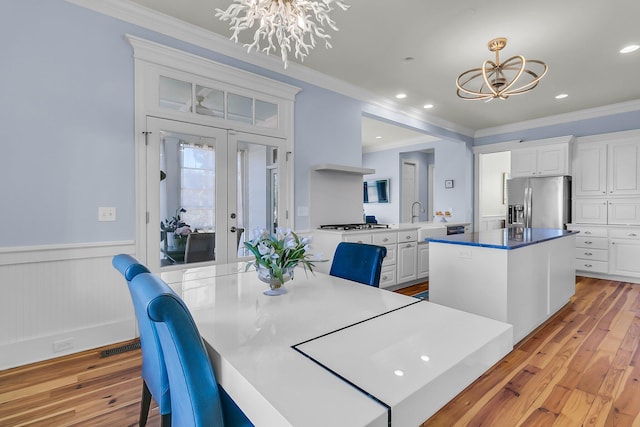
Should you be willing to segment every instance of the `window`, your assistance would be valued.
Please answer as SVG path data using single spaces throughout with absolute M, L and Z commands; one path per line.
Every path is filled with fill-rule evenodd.
M 184 215 L 184 219 L 194 230 L 215 231 L 215 149 L 211 146 L 181 142 L 179 146 L 180 154 L 180 195 L 181 207 L 187 211 Z

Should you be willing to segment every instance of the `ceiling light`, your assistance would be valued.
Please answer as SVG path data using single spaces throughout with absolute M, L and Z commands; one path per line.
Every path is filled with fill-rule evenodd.
M 554 97 L 557 99 L 563 99 L 568 97 L 568 94 L 564 93 L 560 94 L 559 94 Z
M 496 55 L 495 62 L 488 60 L 484 61 L 483 66 L 463 72 L 456 80 L 457 94 L 460 98 L 467 100 L 487 100 L 497 98 L 505 100 L 512 95 L 517 95 L 525 93 L 535 88 L 548 69 L 547 65 L 543 62 L 538 60 L 527 60 L 521 55 L 513 56 L 500 64 L 499 53 L 507 44 L 507 38 L 495 38 L 488 43 L 488 49 Z M 528 67 L 533 65 L 534 69 Z
M 619 51 L 620 53 L 625 54 L 633 52 L 639 49 L 640 49 L 640 45 L 629 45 L 627 46 L 626 46 Z
M 398 93 L 396 96 L 397 99 L 403 99 L 407 97 L 407 94 L 403 93 Z
M 434 105 L 432 104 L 425 104 L 423 107 L 423 108 L 428 109 L 430 109 L 434 107 Z
M 394 370 L 394 374 L 397 376 L 401 376 L 400 377 L 404 375 L 404 372 L 401 370 Z
M 376 136 L 375 139 L 382 139 L 382 136 Z
M 286 69 L 288 65 L 288 55 L 292 50 L 296 58 L 302 61 L 316 44 L 316 40 L 324 40 L 326 48 L 330 48 L 330 35 L 326 34 L 323 26 L 327 26 L 335 31 L 339 30 L 329 15 L 335 5 L 343 10 L 347 10 L 349 6 L 339 0 L 234 0 L 226 10 L 216 9 L 216 16 L 223 21 L 230 20 L 230 28 L 233 32 L 231 40 L 238 42 L 238 33 L 243 30 L 252 29 L 257 22 L 252 44 L 244 44 L 249 53 L 254 47 L 256 51 L 261 50 L 268 54 L 276 49 L 276 43 L 280 51 L 281 57 Z M 262 49 L 259 44 L 260 40 L 266 41 L 268 45 Z

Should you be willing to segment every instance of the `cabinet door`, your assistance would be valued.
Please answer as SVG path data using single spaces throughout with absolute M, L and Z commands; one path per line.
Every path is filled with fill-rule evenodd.
M 607 188 L 607 144 L 597 143 L 599 144 L 581 144 L 577 146 L 574 173 L 574 196 L 602 196 L 606 194 Z
M 607 201 L 604 199 L 574 199 L 574 203 L 573 222 L 577 223 L 596 224 L 607 224 Z
M 608 192 L 612 195 L 640 195 L 640 141 L 609 142 L 608 155 Z
M 610 199 L 608 203 L 608 224 L 625 225 L 640 225 L 640 198 L 634 198 L 632 199 Z
M 519 149 L 511 151 L 511 177 L 519 177 L 534 176 L 536 171 L 537 153 L 537 149 Z
M 538 176 L 561 175 L 568 174 L 568 144 L 557 144 L 555 145 L 545 146 L 537 148 L 536 165 L 535 175 Z
M 640 277 L 640 264 L 638 261 L 640 258 L 640 240 L 624 239 L 610 239 L 610 255 L 609 274 L 637 277 Z
M 414 280 L 417 278 L 417 242 L 412 242 L 408 243 L 398 243 L 397 262 L 397 283 L 402 283 Z
M 425 244 L 418 244 L 418 253 L 417 258 L 418 256 L 417 278 L 424 278 L 428 277 L 429 269 L 429 243 Z

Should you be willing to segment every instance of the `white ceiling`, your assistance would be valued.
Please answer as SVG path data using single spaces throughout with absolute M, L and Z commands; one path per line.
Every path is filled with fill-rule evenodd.
M 466 0 L 446 1 L 420 0 L 344 0 L 351 6 L 346 12 L 338 9 L 331 12 L 340 31 L 330 31 L 332 50 L 317 46 L 304 61 L 305 66 L 361 88 L 402 109 L 425 112 L 439 123 L 451 123 L 471 131 L 634 100 L 640 100 L 640 51 L 624 56 L 618 51 L 627 44 L 640 44 L 640 0 Z M 455 79 L 463 71 L 481 66 L 484 60 L 495 58 L 487 48 L 487 42 L 494 37 L 508 37 L 508 45 L 501 53 L 502 60 L 515 55 L 546 61 L 549 72 L 534 91 L 502 101 L 463 101 L 456 96 Z M 134 2 L 228 37 L 228 25 L 215 17 L 215 8 L 226 9 L 232 0 L 133 0 Z M 401 91 L 409 94 L 405 100 L 395 100 L 394 95 Z M 554 99 L 558 93 L 568 93 L 568 97 L 562 100 Z M 421 107 L 428 102 L 435 107 L 427 111 Z M 244 34 L 245 42 L 253 34 Z

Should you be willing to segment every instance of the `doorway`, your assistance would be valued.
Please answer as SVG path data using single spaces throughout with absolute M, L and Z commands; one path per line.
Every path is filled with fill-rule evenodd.
M 224 129 L 151 117 L 147 117 L 146 173 L 147 224 L 146 229 L 146 260 L 151 269 L 194 263 L 227 263 L 237 261 L 249 256 L 244 250 L 243 242 L 251 239 L 254 229 L 265 229 L 271 232 L 277 227 L 280 209 L 278 171 L 284 169 L 283 151 L 284 141 L 278 138 L 232 131 Z
M 417 208 L 417 214 L 415 211 L 414 203 L 419 202 L 418 179 L 418 169 L 416 163 L 404 160 L 402 161 L 401 178 L 401 222 L 406 223 L 410 223 L 416 214 L 419 218 L 420 210 L 424 210 L 424 207 L 420 208 L 421 204 Z

